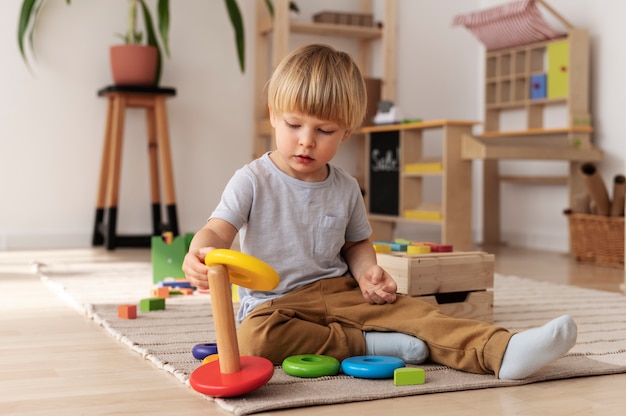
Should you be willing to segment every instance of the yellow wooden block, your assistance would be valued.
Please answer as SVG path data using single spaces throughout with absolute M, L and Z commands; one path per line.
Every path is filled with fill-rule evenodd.
M 424 162 L 407 164 L 404 167 L 405 173 L 430 173 L 441 172 L 443 169 L 443 164 L 439 161 L 434 161 L 428 162 Z
M 407 246 L 407 254 L 426 254 L 431 252 L 431 247 L 427 245 L 409 245 L 411 246 Z
M 375 244 L 373 245 L 376 253 L 389 253 L 393 250 L 392 249 L 391 245 L 387 244 Z
M 438 221 L 442 219 L 441 211 L 414 210 L 404 210 L 404 217 L 408 219 L 423 220 L 427 220 Z

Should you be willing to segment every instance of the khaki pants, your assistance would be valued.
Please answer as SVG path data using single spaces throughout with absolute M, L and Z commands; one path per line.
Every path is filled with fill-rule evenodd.
M 430 349 L 430 360 L 455 369 L 476 373 L 498 373 L 506 347 L 512 334 L 505 329 L 479 321 L 448 317 L 438 312 L 437 308 L 415 297 L 399 296 L 394 304 L 370 305 L 365 301 L 355 280 L 350 277 L 338 277 L 318 281 L 277 299 L 265 303 L 257 307 L 243 320 L 238 331 L 239 348 L 242 355 L 262 356 L 277 364 L 293 354 L 320 354 L 329 355 L 341 360 L 353 356 L 364 355 L 366 350 L 363 331 L 400 332 L 414 336 L 424 341 Z

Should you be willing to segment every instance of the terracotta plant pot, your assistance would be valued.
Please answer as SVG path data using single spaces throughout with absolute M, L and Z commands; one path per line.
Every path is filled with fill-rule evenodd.
M 156 47 L 144 45 L 116 45 L 110 47 L 110 61 L 113 80 L 115 85 L 137 85 L 146 86 L 155 85 L 158 55 Z

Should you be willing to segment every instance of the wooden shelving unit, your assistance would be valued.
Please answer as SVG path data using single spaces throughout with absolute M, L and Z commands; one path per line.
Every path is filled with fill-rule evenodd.
M 567 184 L 569 193 L 569 204 L 584 188 L 579 171 L 581 163 L 601 161 L 603 157 L 602 152 L 592 144 L 591 138 L 593 131 L 589 109 L 589 39 L 587 30 L 575 28 L 568 24 L 569 29 L 565 37 L 486 52 L 485 73 L 485 112 L 484 133 L 480 136 L 467 135 L 463 138 L 462 155 L 465 160 L 483 159 L 483 244 L 500 244 L 500 186 L 503 181 L 540 185 Z M 569 168 L 567 177 L 500 175 L 499 161 L 512 160 L 543 160 L 568 162 Z M 510 110 L 522 111 L 526 116 L 526 131 L 506 131 L 501 128 L 501 115 Z M 562 128 L 544 128 L 544 109 L 549 106 L 564 106 L 567 117 Z
M 453 244 L 455 250 L 470 251 L 472 246 L 471 228 L 472 182 L 471 161 L 461 159 L 463 137 L 471 134 L 472 128 L 478 121 L 433 120 L 424 122 L 365 127 L 361 130 L 367 134 L 363 143 L 365 158 L 363 164 L 366 168 L 362 173 L 366 204 L 374 232 L 373 239 L 387 241 L 391 240 L 397 223 L 401 221 L 437 224 L 441 225 L 441 244 Z M 436 130 L 441 132 L 441 160 L 425 157 L 423 133 L 428 130 Z M 423 189 L 424 181 L 432 177 L 440 177 L 442 192 L 441 201 L 429 201 L 424 198 Z M 385 167 L 391 174 L 386 176 L 382 184 L 375 178 L 378 157 L 383 157 Z M 392 143 L 384 155 L 377 150 L 386 146 L 386 142 Z M 425 170 L 418 172 L 420 164 Z
M 353 57 L 365 78 L 372 77 L 371 65 L 373 41 L 382 41 L 382 68 L 380 99 L 395 101 L 396 86 L 395 70 L 396 56 L 396 19 L 397 11 L 396 0 L 385 0 L 383 26 L 361 26 L 299 21 L 290 19 L 289 0 L 274 0 L 274 18 L 269 15 L 264 0 L 256 0 L 257 22 L 255 76 L 256 93 L 257 101 L 255 107 L 256 128 L 253 157 L 258 157 L 272 148 L 272 131 L 269 124 L 266 98 L 263 89 L 273 70 L 284 56 L 290 51 L 291 34 L 308 35 L 312 37 L 312 42 L 332 43 L 333 38 L 343 38 L 352 39 L 358 43 L 358 55 Z M 359 9 L 356 13 L 373 13 L 373 0 L 361 0 Z

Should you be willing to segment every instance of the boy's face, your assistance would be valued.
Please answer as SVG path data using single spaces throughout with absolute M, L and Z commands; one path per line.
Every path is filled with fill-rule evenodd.
M 272 126 L 275 130 L 277 151 L 272 153 L 270 157 L 281 170 L 293 177 L 305 181 L 316 182 L 325 180 L 328 174 L 327 163 L 335 156 L 340 144 L 348 138 L 351 132 L 334 122 L 299 113 L 284 113 L 280 115 L 274 115 L 270 110 L 270 119 Z

